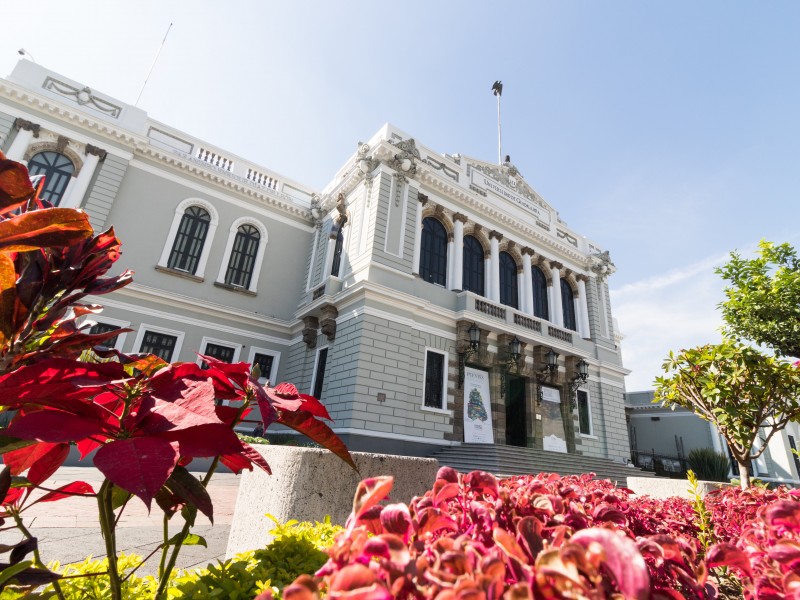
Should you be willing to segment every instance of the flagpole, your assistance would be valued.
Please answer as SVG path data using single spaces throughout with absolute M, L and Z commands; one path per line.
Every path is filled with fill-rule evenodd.
M 162 50 L 173 23 L 170 23 L 164 37 L 151 66 L 147 76 L 144 82 L 137 98 L 136 102 L 134 106 L 138 106 L 140 100 L 147 83 L 152 72 L 160 55 L 161 50 Z
M 502 166 L 502 146 L 501 139 L 502 141 L 501 130 L 501 94 L 497 94 L 497 110 L 498 132 L 498 164 Z

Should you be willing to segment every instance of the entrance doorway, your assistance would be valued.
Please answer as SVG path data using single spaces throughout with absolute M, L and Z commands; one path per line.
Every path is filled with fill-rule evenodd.
M 506 413 L 506 444 L 512 446 L 527 447 L 527 425 L 525 382 L 525 378 L 513 376 L 508 376 L 506 383 L 505 405 Z

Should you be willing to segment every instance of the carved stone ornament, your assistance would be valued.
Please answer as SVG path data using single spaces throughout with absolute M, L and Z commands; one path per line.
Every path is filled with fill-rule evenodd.
M 338 311 L 334 305 L 328 305 L 322 308 L 322 316 L 319 322 L 322 333 L 326 336 L 329 341 L 333 341 L 335 338 L 337 325 L 335 320 L 338 316 Z
M 317 331 L 319 327 L 319 322 L 317 318 L 312 316 L 308 316 L 303 318 L 304 329 L 302 331 L 302 339 L 308 348 L 312 349 L 316 348 L 317 342 Z
M 43 84 L 43 88 L 70 99 L 82 106 L 86 106 L 113 118 L 118 118 L 122 112 L 122 108 L 112 103 L 97 97 L 89 87 L 78 88 L 70 84 L 58 80 L 48 76 Z
M 388 165 L 402 175 L 412 177 L 416 175 L 417 166 L 416 161 L 421 160 L 420 154 L 416 147 L 413 137 L 406 140 L 401 140 L 395 141 L 391 139 L 389 143 L 397 147 L 398 151 L 391 160 L 388 161 Z
M 85 148 L 85 153 L 88 155 L 96 155 L 101 161 L 105 159 L 107 155 L 107 151 L 93 145 L 87 144 Z
M 606 251 L 590 255 L 587 261 L 589 269 L 594 273 L 602 280 L 603 280 L 615 272 L 616 268 L 614 264 L 611 260 L 609 251 Z
M 370 147 L 367 143 L 358 142 L 358 146 L 356 162 L 360 172 L 366 179 L 369 184 L 372 178 L 371 174 L 379 164 L 379 161 L 369 156 Z
M 31 121 L 20 118 L 16 118 L 15 121 L 15 126 L 19 128 L 17 129 L 31 131 L 34 138 L 38 138 L 40 131 L 40 125 L 31 122 Z
M 530 200 L 549 211 L 554 210 L 546 203 L 528 186 L 515 166 L 508 163 L 502 167 L 498 167 L 487 165 L 471 165 L 471 168 L 485 175 L 507 187 L 526 199 Z M 483 191 L 476 187 L 474 191 Z

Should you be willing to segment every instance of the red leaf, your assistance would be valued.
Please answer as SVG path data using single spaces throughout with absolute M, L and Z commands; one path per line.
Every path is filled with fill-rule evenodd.
M 5 496 L 2 501 L 2 505 L 12 505 L 16 504 L 18 500 L 22 497 L 25 492 L 30 490 L 32 488 L 11 488 Z
M 413 527 L 412 519 L 407 505 L 401 503 L 388 505 L 381 511 L 380 520 L 381 524 L 385 532 L 397 535 L 407 542 Z
M 42 442 L 8 452 L 3 455 L 3 461 L 10 468 L 12 475 L 19 475 L 32 468 L 39 460 L 45 460 L 37 469 L 38 474 L 46 471 L 45 466 L 55 458 L 63 454 L 65 459 L 70 447 L 66 444 L 59 444 Z M 48 475 L 36 483 L 40 483 L 50 475 Z M 55 454 L 48 456 L 52 452 Z M 50 474 L 56 470 L 54 468 Z
M 722 567 L 731 567 L 735 568 L 752 579 L 752 570 L 749 558 L 743 551 L 730 544 L 722 543 L 713 545 L 706 554 L 706 564 L 709 568 Z
M 294 412 L 299 411 L 305 411 L 323 419 L 332 420 L 326 408 L 313 396 L 299 393 L 295 385 L 284 381 L 273 388 L 266 388 L 265 391 L 273 406 L 281 410 Z
M 584 548 L 599 547 L 602 551 L 602 555 L 604 564 L 614 577 L 621 592 L 627 598 L 644 600 L 649 598 L 650 581 L 647 566 L 634 541 L 611 530 L 599 528 L 592 528 L 579 531 L 571 537 L 570 542 L 581 544 Z
M 239 453 L 232 454 L 220 455 L 220 461 L 234 473 L 238 475 L 242 470 L 247 469 L 252 471 L 252 462 L 246 457 Z
M 94 489 L 86 482 L 79 481 L 64 485 L 51 492 L 46 494 L 37 500 L 37 502 L 50 502 L 77 495 L 86 496 L 94 495 Z
M 304 411 L 296 412 L 281 412 L 279 416 L 278 422 L 291 428 L 303 434 L 332 452 L 338 456 L 356 470 L 358 470 L 346 446 L 338 436 L 324 423 L 318 420 L 312 415 Z
M 371 569 L 361 564 L 352 564 L 344 567 L 333 577 L 329 590 L 329 597 L 334 599 L 343 598 L 350 600 L 391 600 L 391 594 Z
M 85 398 L 95 395 L 105 386 L 111 383 L 120 382 L 130 379 L 119 363 L 108 363 L 90 364 L 68 359 L 52 358 L 23 367 L 0 377 L 0 405 L 16 408 L 28 403 L 70 410 L 73 405 L 69 400 Z
M 28 480 L 37 485 L 39 485 L 53 475 L 66 460 L 69 454 L 69 444 L 57 444 L 45 453 L 34 462 L 30 468 L 27 476 Z
M 0 222 L 0 251 L 7 252 L 24 252 L 37 250 L 43 247 L 67 246 L 92 236 L 93 230 L 89 222 L 87 214 L 75 209 L 63 208 L 48 208 L 15 215 L 10 219 Z
M 29 178 L 29 174 L 27 169 L 23 164 L 7 159 L 0 151 L 0 214 L 10 211 L 24 203 L 33 196 L 34 190 Z
M 358 485 L 355 496 L 354 496 L 352 513 L 348 520 L 352 519 L 354 527 L 356 521 L 368 510 L 387 497 L 393 486 L 394 477 L 389 476 L 380 476 L 363 479 Z
M 94 440 L 89 438 L 86 438 L 77 442 L 77 446 L 79 453 L 81 461 L 82 460 L 95 449 L 103 445 L 103 444 Z
M 458 531 L 458 525 L 448 516 L 446 512 L 434 507 L 428 507 L 419 511 L 418 516 L 419 524 L 416 531 L 416 537 L 422 538 L 429 533 L 433 533 L 442 529 L 447 529 L 451 531 Z
M 489 495 L 494 498 L 498 498 L 499 490 L 496 477 L 491 473 L 480 471 L 473 471 L 465 476 L 464 483 L 467 488 L 476 493 Z
M 270 466 L 260 453 L 247 443 L 241 442 L 243 449 L 240 453 L 247 458 L 253 463 L 267 473 L 271 475 L 272 473 Z
M 177 462 L 179 455 L 177 450 L 169 441 L 156 437 L 140 437 L 114 441 L 99 449 L 94 458 L 94 464 L 112 483 L 142 499 L 149 509 L 153 498 L 169 477 Z
M 12 421 L 7 430 L 9 435 L 23 439 L 33 439 L 45 442 L 68 442 L 82 440 L 93 435 L 102 433 L 103 429 L 102 423 L 79 416 L 56 410 L 46 409 L 27 414 L 17 415 Z
M 140 420 L 138 425 L 144 431 L 151 434 L 180 431 L 203 425 L 217 425 L 229 428 L 217 416 L 214 403 L 214 388 L 209 380 L 197 381 L 183 379 L 175 383 L 175 387 L 169 390 L 161 389 L 159 393 L 163 394 L 168 391 L 169 395 L 161 399 L 157 397 L 148 397 L 143 400 L 139 412 Z
M 220 423 L 199 425 L 186 429 L 172 430 L 157 434 L 159 438 L 177 443 L 180 455 L 194 458 L 201 457 L 211 457 L 224 454 L 242 453 L 242 443 L 235 434 L 227 425 Z

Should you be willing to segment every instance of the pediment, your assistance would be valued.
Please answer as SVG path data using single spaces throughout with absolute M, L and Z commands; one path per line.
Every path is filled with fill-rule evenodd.
M 547 214 L 552 215 L 552 221 L 559 221 L 557 212 L 553 207 L 543 200 L 525 180 L 517 168 L 508 161 L 501 166 L 472 159 L 464 159 L 468 166 L 468 175 L 471 181 L 470 188 L 477 188 L 482 192 L 492 193 L 508 200 L 513 200 L 512 195 L 516 195 L 545 210 Z M 481 185 L 472 174 L 473 170 L 498 184 L 498 189 L 491 186 Z

